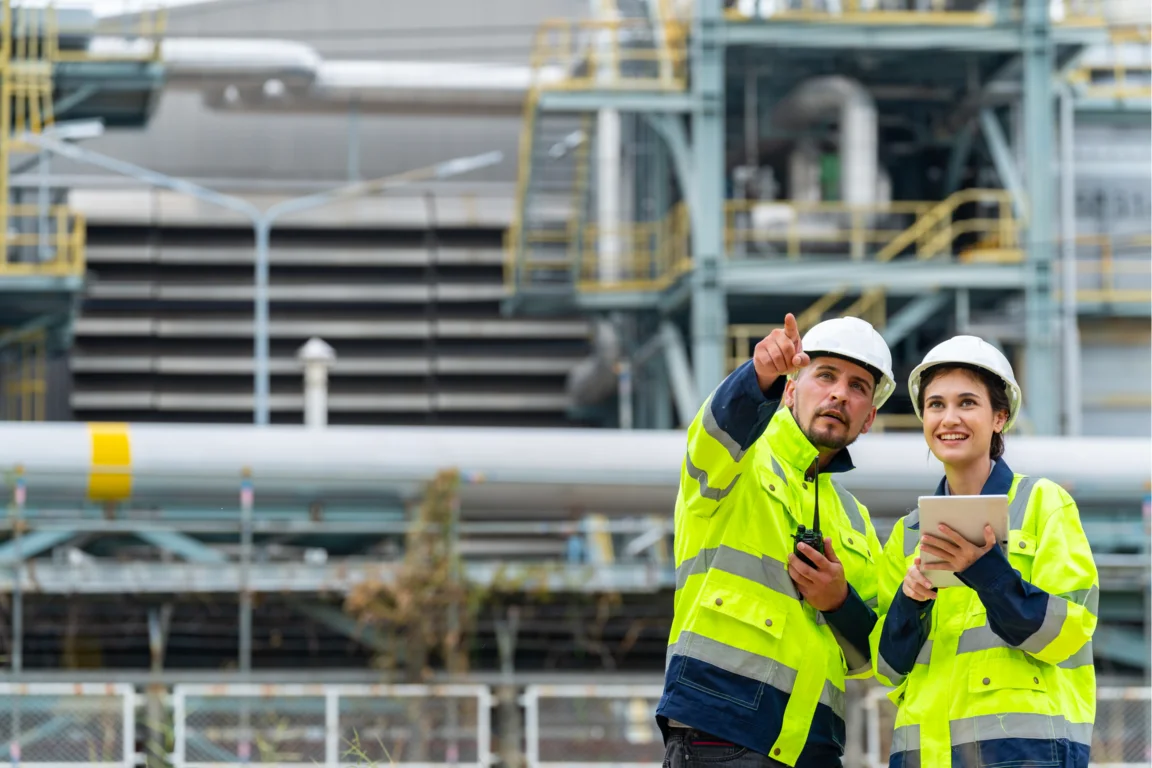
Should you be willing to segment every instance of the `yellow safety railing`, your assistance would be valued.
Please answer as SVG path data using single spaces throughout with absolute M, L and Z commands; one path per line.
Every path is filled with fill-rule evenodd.
M 689 220 L 687 208 L 681 203 L 674 207 L 665 219 L 655 222 L 634 223 L 607 230 L 595 224 L 585 225 L 578 240 L 580 244 L 577 289 L 583 292 L 632 291 L 662 290 L 691 268 L 691 256 L 689 250 Z
M 54 122 L 53 101 L 52 56 L 57 46 L 57 37 L 48 24 L 49 13 L 44 9 L 20 8 L 16 14 L 10 17 L 13 31 L 12 40 L 6 40 L 7 87 L 12 101 L 10 117 L 12 133 L 17 134 L 24 131 L 38 133 Z
M 27 148 L 16 137 L 25 132 L 38 133 L 53 123 L 53 65 L 60 57 L 58 25 L 54 8 L 19 8 L 14 13 L 11 0 L 0 0 L 3 33 L 0 45 L 0 233 L 0 276 L 70 276 L 84 273 L 86 231 L 83 218 L 64 206 L 13 205 L 10 201 L 8 176 L 12 152 Z
M 856 317 L 866 320 L 876 329 L 881 330 L 886 326 L 887 312 L 886 293 L 883 288 L 872 288 L 864 291 L 860 297 L 841 314 L 845 317 Z
M 47 211 L 35 205 L 4 206 L 0 200 L 0 220 L 6 222 L 8 232 L 2 238 L 5 246 L 0 252 L 0 276 L 28 276 L 32 275 L 67 276 L 84 274 L 85 266 L 86 227 L 83 217 L 65 206 L 52 206 Z
M 685 36 L 678 34 L 664 35 L 663 45 L 658 41 L 650 24 L 644 19 L 578 20 L 558 19 L 544 22 L 537 31 L 532 54 L 533 87 L 548 90 L 683 90 L 686 86 L 688 56 Z
M 1110 99 L 1152 99 L 1152 63 L 1127 65 L 1119 57 L 1112 62 L 1087 64 L 1069 73 L 1068 80 L 1082 95 L 1089 98 Z
M 1152 235 L 1118 237 L 1093 234 L 1077 236 L 1077 285 L 1076 298 L 1078 304 L 1152 304 Z M 1063 266 L 1058 260 L 1055 266 L 1058 286 L 1063 285 L 1058 278 Z M 1056 292 L 1058 297 L 1063 293 L 1058 287 Z M 1121 250 L 1125 252 L 1121 257 L 1116 253 Z
M 866 206 L 854 206 L 839 202 L 751 201 L 733 201 L 726 204 L 726 244 L 728 253 L 758 244 L 775 246 L 779 253 L 793 259 L 808 255 L 833 254 L 861 257 L 874 253 L 877 260 L 887 261 L 911 249 L 919 259 L 927 259 L 951 252 L 956 239 L 962 236 L 996 236 L 1000 249 L 1016 249 L 1018 227 L 1013 215 L 1010 195 L 1003 190 L 969 189 L 957 192 L 942 202 L 902 201 Z M 964 206 L 977 203 L 990 204 L 995 210 L 995 217 L 958 218 Z
M 1007 191 L 995 189 L 967 189 L 958 191 L 920 215 L 916 222 L 886 244 L 876 255 L 876 261 L 888 261 L 913 248 L 917 259 L 930 259 L 952 251 L 956 239 L 963 235 L 976 235 L 996 238 L 998 251 L 1013 252 L 1019 249 L 1018 224 L 1014 217 L 1011 196 Z M 997 215 L 992 218 L 979 217 L 957 218 L 962 207 L 977 204 L 994 207 Z
M 1007 11 L 1004 18 L 999 18 L 994 10 L 972 11 L 970 3 L 963 3 L 956 0 L 931 0 L 924 10 L 910 10 L 906 8 L 880 7 L 881 3 L 867 0 L 779 0 L 768 13 L 761 9 L 756 16 L 745 13 L 737 3 L 724 11 L 729 21 L 793 21 L 861 25 L 872 24 L 926 26 L 990 26 L 1002 21 L 1017 21 L 1021 18 L 1022 0 L 1017 0 Z M 1102 0 L 1065 0 L 1060 7 L 1053 8 L 1051 17 L 1054 24 L 1066 26 L 1102 26 L 1106 23 Z
M 525 206 L 532 165 L 532 150 L 534 142 L 537 118 L 538 90 L 530 89 L 526 97 L 523 108 L 523 118 L 518 143 L 516 205 L 513 219 L 505 235 L 505 284 L 508 289 L 513 290 L 517 287 L 517 265 L 522 253 L 527 250 L 522 247 L 523 222 L 521 213 Z
M 0 328 L 0 339 L 5 343 L 0 349 L 0 419 L 12 421 L 41 421 L 45 419 L 47 384 L 47 333 L 42 329 L 19 331 L 6 331 Z
M 1089 234 L 1076 236 L 1077 302 L 1115 304 L 1152 303 L 1152 235 L 1141 235 L 1117 237 L 1105 234 Z M 983 251 L 961 253 L 959 260 L 965 263 L 1018 263 L 1024 260 L 1024 251 L 989 248 Z M 1062 260 L 1057 256 L 1053 265 L 1056 275 L 1056 296 L 1062 296 L 1060 276 L 1063 270 Z M 1125 256 L 1117 257 L 1117 251 L 1125 251 Z M 1054 247 L 1061 248 L 1058 241 Z

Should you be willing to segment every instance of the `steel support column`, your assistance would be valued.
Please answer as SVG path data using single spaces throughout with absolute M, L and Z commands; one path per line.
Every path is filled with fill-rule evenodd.
M 970 155 L 975 133 L 975 124 L 969 121 L 958 132 L 950 154 L 943 193 L 941 199 L 948 197 L 959 189 L 962 175 Z
M 660 332 L 662 338 L 666 368 L 676 409 L 677 418 L 681 427 L 686 427 L 692 422 L 702 401 L 700 391 L 695 384 L 700 378 L 693 377 L 681 335 L 677 327 L 670 321 L 666 320 L 661 323 Z
M 1078 322 L 1077 299 L 1078 282 L 1077 278 L 1074 145 L 1075 122 L 1074 95 L 1069 84 L 1063 83 L 1060 96 L 1060 228 L 1062 271 L 1062 295 L 1063 327 L 1061 338 L 1063 343 L 1062 362 L 1064 370 L 1063 390 L 1064 434 L 1075 437 L 1081 434 L 1082 410 L 1082 374 L 1081 345 Z
M 980 120 L 982 130 L 997 173 L 1003 185 L 1009 192 L 1012 198 L 1015 215 L 1022 220 L 1027 219 L 1028 205 L 1024 184 L 1017 170 L 1013 155 L 999 122 L 992 109 L 986 108 L 981 111 Z
M 1025 369 L 1023 373 L 1026 402 L 1031 413 L 1033 430 L 1038 435 L 1058 434 L 1060 405 L 1057 389 L 1060 379 L 1055 338 L 1056 307 L 1053 294 L 1054 208 L 1052 160 L 1053 156 L 1053 44 L 1047 3 L 1042 0 L 1026 0 L 1024 15 L 1024 62 L 1023 135 L 1029 206 L 1027 238 L 1026 323 Z
M 692 39 L 692 83 L 696 104 L 692 117 L 692 129 L 695 206 L 691 213 L 692 234 L 691 241 L 694 269 L 692 274 L 691 341 L 697 393 L 701 398 L 711 391 L 724 379 L 724 350 L 727 322 L 725 295 L 720 278 L 724 257 L 724 107 L 724 67 L 723 22 L 719 0 L 702 0 L 698 3 Z

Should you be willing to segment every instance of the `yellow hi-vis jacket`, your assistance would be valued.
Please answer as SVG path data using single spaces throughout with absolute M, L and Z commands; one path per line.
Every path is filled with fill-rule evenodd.
M 686 725 L 768 756 L 788 766 L 839 766 L 844 744 L 844 678 L 872 676 L 868 636 L 875 621 L 875 563 L 882 551 L 866 509 L 830 475 L 853 468 L 847 452 L 842 450 L 821 472 L 814 473 L 818 453 L 786 409 L 777 409 L 781 379 L 768 397 L 760 390 L 751 361 L 733 372 L 707 400 L 690 426 L 675 511 L 676 595 L 664 690 L 656 715 L 662 729 Z M 843 564 L 850 587 L 847 601 L 836 611 L 821 613 L 802 600 L 787 571 L 787 556 L 794 551 L 793 534 L 799 525 L 812 528 L 818 482 L 821 529 Z
M 897 688 L 888 696 L 898 707 L 889 766 L 946 768 L 1038 766 L 1087 767 L 1095 712 L 1095 679 L 1091 639 L 1096 626 L 1099 586 L 1097 570 L 1072 497 L 1050 480 L 1015 475 L 1002 459 L 994 466 L 981 494 L 1008 494 L 1010 501 L 1010 529 L 1007 556 L 997 545 L 958 576 L 965 586 L 940 588 L 935 600 L 919 602 L 904 595 L 901 582 L 920 551 L 921 531 L 916 511 L 898 521 L 885 548 L 879 576 L 879 617 L 871 638 L 878 680 Z M 942 479 L 936 495 L 947 492 Z

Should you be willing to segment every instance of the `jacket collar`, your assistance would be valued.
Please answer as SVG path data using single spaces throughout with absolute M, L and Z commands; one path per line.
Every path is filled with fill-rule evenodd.
M 994 462 L 992 470 L 981 491 L 980 495 L 1007 495 L 1011 489 L 1015 474 L 1002 458 Z M 940 480 L 934 495 L 939 496 L 945 495 L 946 477 Z
M 802 473 L 806 473 L 820 454 L 800 429 L 788 407 L 781 406 L 774 415 L 766 430 L 767 439 L 774 455 Z M 826 467 L 821 470 L 821 474 L 846 472 L 855 468 L 848 450 L 844 448 L 836 453 Z

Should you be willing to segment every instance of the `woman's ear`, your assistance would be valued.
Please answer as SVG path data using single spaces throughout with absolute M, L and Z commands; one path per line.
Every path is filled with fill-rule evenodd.
M 998 411 L 994 413 L 993 430 L 996 433 L 1001 433 L 1008 419 L 1008 413 L 1005 411 Z

